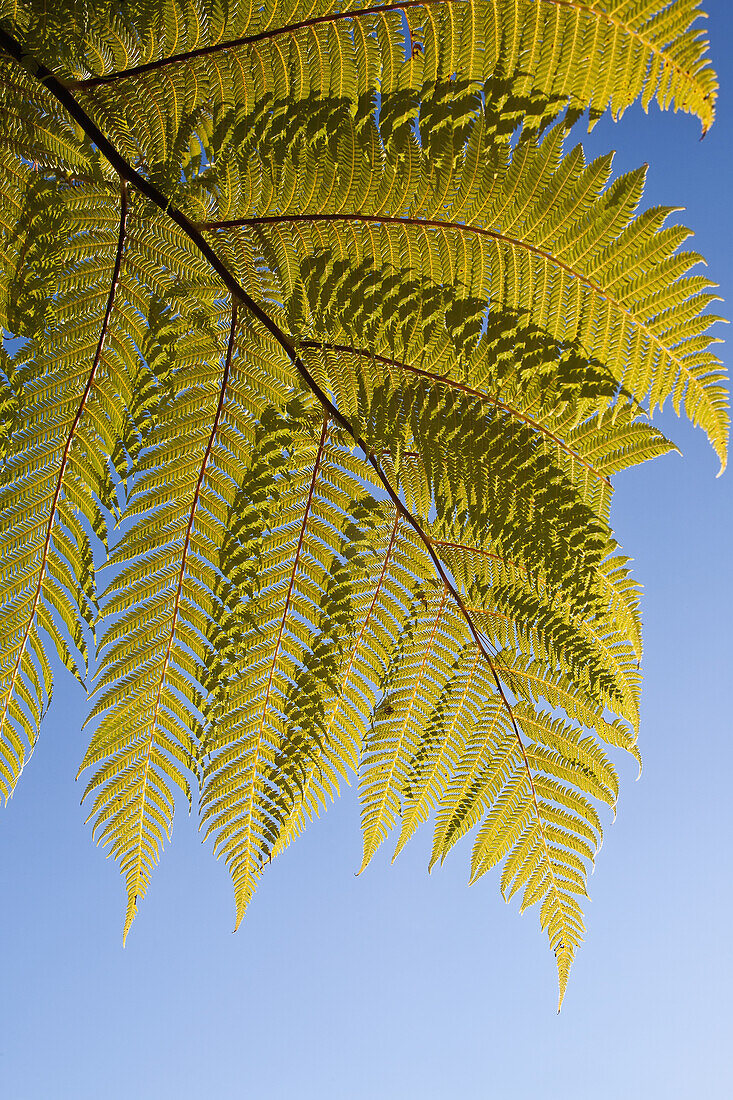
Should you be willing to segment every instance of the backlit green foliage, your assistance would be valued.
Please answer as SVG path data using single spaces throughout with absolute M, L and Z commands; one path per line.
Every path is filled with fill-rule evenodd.
M 365 866 L 394 829 L 397 854 L 422 822 L 433 823 L 431 867 L 472 832 L 471 880 L 500 863 L 502 893 L 538 910 L 558 964 L 561 1000 L 583 929 L 581 903 L 602 833 L 599 803 L 614 808 L 619 786 L 608 746 L 638 755 L 640 624 L 638 591 L 609 525 L 613 474 L 674 448 L 649 419 L 667 401 L 702 427 L 723 463 L 728 433 L 723 373 L 710 345 L 712 287 L 667 209 L 640 210 L 644 170 L 613 179 L 611 156 L 588 162 L 572 128 L 640 101 L 692 112 L 709 128 L 717 90 L 694 0 L 408 0 L 393 3 L 81 0 L 55 5 L 0 0 L 0 296 L 8 342 L 0 364 L 3 457 L 0 790 L 8 798 L 34 744 L 52 692 L 51 651 L 90 689 L 90 741 L 80 767 L 93 835 L 117 860 L 127 885 L 126 936 L 172 825 L 177 801 L 198 799 L 202 831 L 232 873 L 239 924 L 262 869 L 333 799 L 342 780 L 359 775 Z

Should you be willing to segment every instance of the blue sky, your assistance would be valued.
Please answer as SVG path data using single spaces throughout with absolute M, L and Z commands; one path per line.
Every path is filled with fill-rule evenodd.
M 441 871 L 425 874 L 429 836 L 419 834 L 392 868 L 386 848 L 359 879 L 360 837 L 353 789 L 271 867 L 238 934 L 232 937 L 233 907 L 227 873 L 201 844 L 194 823 L 182 815 L 124 950 L 121 945 L 123 890 L 117 870 L 91 843 L 73 777 L 83 750 L 81 692 L 62 678 L 39 747 L 2 819 L 0 838 L 2 989 L 0 996 L 0 1083 L 8 1100 L 186 1100 L 205 1096 L 221 1100 L 431 1100 L 644 1098 L 725 1100 L 733 1095 L 730 810 L 730 681 L 733 675 L 732 476 L 715 479 L 716 460 L 701 434 L 667 414 L 658 421 L 685 451 L 618 478 L 614 517 L 618 534 L 645 588 L 645 683 L 641 742 L 646 768 L 637 784 L 634 765 L 621 760 L 622 790 L 617 823 L 609 827 L 591 887 L 587 940 L 577 959 L 563 1012 L 556 1016 L 554 961 L 532 911 L 523 917 L 502 902 L 494 875 L 467 888 L 467 851 L 459 850 Z M 717 123 L 702 143 L 697 123 L 687 117 L 630 111 L 619 126 L 602 121 L 587 144 L 593 154 L 617 147 L 617 171 L 650 162 L 647 202 L 680 205 L 724 297 L 733 297 L 733 219 L 729 183 L 733 163 L 733 10 L 728 0 L 708 0 L 709 30 L 722 87 Z

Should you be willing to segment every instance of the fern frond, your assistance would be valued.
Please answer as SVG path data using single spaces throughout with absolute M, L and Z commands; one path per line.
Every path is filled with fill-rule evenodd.
M 381 685 L 383 696 L 373 715 L 371 729 L 367 732 L 362 768 L 362 817 L 364 850 L 361 869 L 365 868 L 400 811 L 398 793 L 406 778 L 407 761 L 417 752 L 423 727 L 430 712 L 433 699 L 441 687 L 442 672 L 455 644 L 447 603 L 448 593 L 444 587 L 429 600 L 424 615 L 419 613 L 407 621 L 391 657 L 386 676 Z
M 583 922 L 577 895 L 585 896 L 588 864 L 592 863 L 602 830 L 595 810 L 583 795 L 573 793 L 572 786 L 612 805 L 616 783 L 615 774 L 593 740 L 579 738 L 573 728 L 523 704 L 514 704 L 510 720 L 503 700 L 498 697 L 486 704 L 473 730 L 460 748 L 437 815 L 431 864 L 444 857 L 461 836 L 481 821 L 474 843 L 471 864 L 471 882 L 499 863 L 503 863 L 501 886 L 507 900 L 522 890 L 522 910 L 540 902 L 540 922 L 548 935 L 557 962 L 561 1005 L 574 954 L 582 938 Z M 532 739 L 526 746 L 523 737 Z
M 214 691 L 215 710 L 205 741 L 201 818 L 207 836 L 213 836 L 216 856 L 223 855 L 232 874 L 239 924 L 258 877 L 277 843 L 284 844 L 298 814 L 329 790 L 327 777 L 354 764 L 357 746 L 333 735 L 328 718 L 342 689 L 350 642 L 357 629 L 359 580 L 368 546 L 352 512 L 363 495 L 353 462 L 325 415 L 318 436 L 313 435 L 295 406 L 287 419 L 265 417 L 237 503 L 221 559 L 232 616 L 221 619 L 218 646 L 227 640 L 231 656 L 224 664 Z M 273 514 L 262 511 L 273 495 L 278 502 Z
M 174 503 L 166 508 L 169 525 L 166 542 L 144 555 L 142 570 L 126 565 L 137 553 L 124 538 L 109 561 L 121 570 L 108 588 L 104 611 L 107 617 L 123 614 L 124 634 L 121 640 L 119 623 L 101 641 L 107 647 L 96 690 L 99 697 L 90 715 L 103 714 L 80 769 L 102 762 L 87 785 L 85 796 L 96 792 L 90 816 L 98 842 L 108 845 L 125 875 L 128 899 L 123 938 L 127 935 L 165 839 L 169 837 L 175 807 L 170 778 L 188 794 L 188 781 L 178 765 L 188 766 L 202 737 L 201 712 L 208 654 L 200 639 L 206 628 L 206 596 L 213 584 L 212 568 L 207 561 L 207 524 L 217 527 L 216 478 L 218 432 L 225 410 L 237 331 L 237 305 L 233 305 L 224 361 L 211 385 L 199 375 L 196 388 L 206 403 L 197 431 L 188 431 L 187 450 L 192 457 L 179 476 L 179 484 L 165 488 L 178 490 Z M 131 499 L 136 511 L 142 502 L 146 515 L 142 526 L 158 527 L 162 502 L 155 483 L 165 445 L 180 423 L 178 408 L 141 464 L 143 472 Z M 129 633 L 136 629 L 135 648 L 130 652 Z M 152 629 L 145 625 L 154 609 Z M 124 607 L 116 596 L 124 592 Z M 191 393 L 184 390 L 180 396 L 187 400 Z M 187 701 L 187 708 L 180 707 L 180 697 Z
M 715 318 L 703 310 L 715 298 L 705 277 L 689 273 L 701 257 L 677 251 L 689 231 L 663 226 L 671 211 L 655 208 L 637 216 L 645 172 L 632 172 L 609 185 L 610 157 L 587 164 L 579 147 L 564 155 L 564 127 L 557 126 L 542 140 L 527 132 L 513 150 L 497 131 L 497 110 L 488 90 L 484 105 L 475 96 L 472 109 L 450 136 L 450 173 L 436 172 L 430 149 L 431 133 L 420 114 L 420 144 L 412 128 L 397 135 L 371 114 L 360 125 L 334 103 L 328 143 L 314 139 L 311 147 L 286 155 L 277 144 L 279 168 L 265 197 L 250 177 L 267 178 L 272 162 L 266 142 L 254 147 L 244 140 L 238 162 L 242 178 L 237 194 L 257 196 L 257 210 L 235 212 L 229 200 L 225 218 L 209 223 L 216 240 L 238 249 L 257 241 L 282 279 L 285 299 L 297 291 L 292 270 L 301 271 L 305 258 L 326 250 L 335 264 L 372 265 L 378 272 L 406 264 L 412 275 L 439 286 L 455 284 L 457 271 L 462 271 L 464 301 L 493 302 L 530 320 L 561 346 L 583 347 L 583 358 L 603 365 L 624 389 L 652 412 L 668 400 L 707 432 L 723 462 L 727 433 L 727 399 L 720 366 L 705 334 Z M 353 345 L 354 304 L 343 295 L 336 297 L 329 342 Z M 395 356 L 389 316 L 382 313 L 380 339 L 362 344 L 373 352 Z M 403 341 L 399 358 L 423 367 L 428 341 Z M 437 345 L 428 352 L 431 370 L 455 363 L 455 347 Z M 455 379 L 477 387 L 485 379 L 475 375 Z
M 308 820 L 327 804 L 338 790 L 338 776 L 346 777 L 349 771 L 356 771 L 363 729 L 370 709 L 375 700 L 373 681 L 380 671 L 379 653 L 385 657 L 384 648 L 374 652 L 373 643 L 379 643 L 383 648 L 383 641 L 377 633 L 371 646 L 368 641 L 376 623 L 385 624 L 390 603 L 399 616 L 391 621 L 396 625 L 400 622 L 401 600 L 395 598 L 395 580 L 392 569 L 393 557 L 399 554 L 400 513 L 395 513 L 394 520 L 380 531 L 378 525 L 372 532 L 373 573 L 362 582 L 362 593 L 355 594 L 354 607 L 358 617 L 359 629 L 348 656 L 338 689 L 333 700 L 323 736 L 323 747 L 315 765 L 311 767 L 295 802 L 284 822 L 273 850 L 273 856 L 280 854 L 303 830 Z
M 537 905 L 557 960 L 561 1001 L 583 928 L 580 901 L 602 832 L 597 802 L 614 807 L 619 784 L 606 745 L 637 757 L 641 639 L 638 590 L 609 528 L 613 474 L 674 448 L 649 420 L 665 401 L 703 427 L 724 464 L 728 405 L 710 330 L 714 293 L 666 208 L 641 212 L 643 169 L 612 181 L 610 156 L 590 162 L 566 137 L 582 111 L 620 113 L 636 99 L 694 112 L 708 128 L 717 90 L 693 0 L 416 0 L 369 5 L 131 0 L 123 6 L 13 4 L 0 29 L 0 291 L 4 326 L 24 344 L 0 360 L 3 459 L 3 723 L 0 733 L 0 790 L 8 798 L 51 696 L 49 645 L 81 678 L 89 641 L 100 628 L 90 744 L 82 762 L 94 837 L 114 855 L 127 882 L 126 936 L 172 825 L 177 799 L 199 785 L 201 826 L 233 876 L 238 925 L 262 870 L 336 794 L 341 780 L 360 774 L 365 867 L 389 832 L 399 825 L 395 856 L 433 814 L 432 866 L 474 829 L 471 880 L 500 863 L 503 894 Z M 99 614 L 96 564 L 104 552 L 108 579 Z
M 76 518 L 75 509 L 80 509 L 93 529 L 99 532 L 104 522 L 100 512 L 100 470 L 94 459 L 99 442 L 100 417 L 94 415 L 100 399 L 100 383 L 110 358 L 105 352 L 119 282 L 127 230 L 128 198 L 123 184 L 117 237 L 108 271 L 103 267 L 93 288 L 97 339 L 93 353 L 82 364 L 70 363 L 64 347 L 64 327 L 56 344 L 57 357 L 49 357 L 30 387 L 15 437 L 20 439 L 6 458 L 3 492 L 4 520 L 2 533 L 3 587 L 2 657 L 3 675 L 0 726 L 0 749 L 4 757 L 2 792 L 8 799 L 27 756 L 35 744 L 41 717 L 52 694 L 52 677 L 38 630 L 48 632 L 68 667 L 82 680 L 86 659 L 85 629 L 96 618 L 93 558 L 88 535 Z M 73 642 L 73 651 L 66 642 L 65 630 Z M 77 660 L 84 662 L 79 672 Z
M 117 88 L 136 89 L 154 84 L 166 105 L 175 99 L 192 102 L 214 84 L 225 101 L 249 103 L 262 89 L 297 100 L 324 94 L 356 96 L 375 89 L 378 78 L 384 92 L 433 80 L 440 73 L 456 73 L 459 78 L 483 79 L 495 71 L 504 54 L 510 72 L 519 65 L 549 95 L 569 96 L 599 113 L 608 108 L 617 116 L 639 97 L 646 109 L 654 98 L 663 109 L 671 106 L 697 114 L 706 130 L 713 120 L 717 81 L 706 59 L 707 41 L 696 26 L 700 6 L 687 0 L 636 5 L 598 0 L 411 0 L 343 7 L 328 1 L 281 6 L 271 0 L 257 9 L 234 6 L 228 9 L 187 5 L 176 20 L 177 42 L 152 29 L 148 10 L 139 25 L 130 11 L 127 37 L 107 32 L 103 46 L 96 35 L 68 73 L 99 102 L 103 92 L 112 100 Z M 150 128 L 140 109 L 135 121 Z

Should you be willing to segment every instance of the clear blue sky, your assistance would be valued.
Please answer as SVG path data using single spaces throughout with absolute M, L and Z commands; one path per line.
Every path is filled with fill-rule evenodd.
M 10 1100 L 261 1100 L 485 1100 L 590 1100 L 727 1100 L 733 1096 L 733 1004 L 730 749 L 733 664 L 733 474 L 715 480 L 715 460 L 701 435 L 668 415 L 659 422 L 682 444 L 686 457 L 671 456 L 618 479 L 614 523 L 645 587 L 645 688 L 641 737 L 646 769 L 639 783 L 625 761 L 618 821 L 609 827 L 591 887 L 587 940 L 577 960 L 562 1015 L 556 1016 L 554 961 L 532 911 L 521 918 L 501 901 L 494 876 L 467 888 L 467 852 L 459 851 L 443 870 L 426 875 L 428 834 L 418 836 L 392 868 L 386 850 L 359 879 L 358 811 L 352 790 L 270 869 L 238 935 L 232 937 L 233 906 L 226 872 L 201 845 L 194 823 L 182 815 L 124 950 L 120 944 L 124 894 L 117 870 L 90 842 L 73 777 L 81 757 L 83 697 L 63 679 L 40 744 L 3 819 L 0 837 L 1 935 L 0 1092 Z M 687 206 L 684 217 L 729 303 L 733 286 L 733 7 L 728 0 L 708 0 L 709 28 L 722 88 L 717 124 L 701 144 L 698 125 L 686 117 L 631 111 L 619 126 L 602 122 L 589 141 L 594 154 L 615 146 L 619 171 L 649 161 L 648 202 Z

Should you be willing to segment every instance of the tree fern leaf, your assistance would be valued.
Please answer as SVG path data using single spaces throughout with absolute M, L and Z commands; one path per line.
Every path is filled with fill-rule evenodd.
M 191 775 L 201 783 L 201 824 L 234 878 L 238 923 L 264 865 L 328 802 L 360 758 L 365 863 L 399 820 L 398 848 L 434 812 L 432 865 L 473 828 L 472 880 L 500 862 L 502 892 L 538 909 L 557 959 L 561 999 L 583 928 L 580 900 L 602 831 L 595 801 L 615 806 L 618 779 L 601 743 L 636 750 L 640 638 L 638 592 L 609 529 L 612 474 L 672 447 L 643 417 L 667 400 L 704 426 L 723 461 L 727 426 L 722 376 L 708 333 L 713 292 L 665 208 L 639 214 L 643 171 L 612 181 L 609 156 L 587 164 L 581 147 L 565 152 L 568 131 L 584 107 L 619 114 L 635 99 L 694 111 L 709 126 L 716 89 L 691 0 L 615 6 L 600 0 L 425 0 L 366 6 L 145 1 L 116 13 L 92 6 L 81 16 L 18 5 L 0 39 L 6 52 L 0 167 L 1 290 L 7 327 L 27 342 L 0 362 L 6 483 L 3 527 L 5 734 L 0 740 L 0 788 L 9 795 L 48 702 L 51 679 L 45 641 L 74 669 L 97 619 L 95 555 L 107 554 L 96 688 L 88 719 L 98 723 L 84 758 L 94 837 L 114 855 L 128 883 L 126 934 L 172 824 L 177 790 L 191 803 Z M 120 227 L 116 180 L 125 180 Z
M 287 713 L 287 686 L 283 679 L 291 662 L 293 641 L 297 644 L 297 618 L 293 621 L 298 592 L 298 571 L 303 569 L 308 549 L 318 557 L 319 551 L 308 531 L 328 435 L 328 417 L 324 417 L 302 510 L 299 516 L 291 569 L 275 585 L 285 583 L 278 625 L 273 624 L 272 644 L 251 654 L 258 679 L 250 685 L 246 677 L 241 685 L 232 680 L 225 715 L 212 732 L 207 749 L 210 759 L 205 771 L 205 786 L 201 807 L 201 819 L 208 835 L 214 835 L 217 855 L 224 853 L 231 871 L 237 906 L 237 925 L 241 920 L 264 860 L 269 858 L 277 836 L 277 823 L 283 820 L 293 796 L 291 791 L 298 786 L 299 757 L 276 778 L 272 771 L 274 760 L 288 752 L 281 714 Z M 296 737 L 291 748 L 308 756 L 311 734 L 306 726 L 299 738 L 305 741 L 301 750 Z M 290 638 L 285 629 L 295 632 L 295 639 Z M 277 790 L 276 783 L 285 788 L 284 794 Z
M 705 281 L 685 275 L 697 257 L 674 253 L 684 234 L 661 228 L 668 210 L 634 217 L 644 172 L 631 173 L 603 190 L 611 168 L 607 157 L 586 166 L 577 151 L 571 155 L 573 170 L 566 170 L 561 156 L 562 130 L 556 127 L 542 142 L 527 134 L 510 156 L 485 119 L 502 107 L 488 99 L 481 113 L 475 108 L 470 125 L 483 149 L 484 172 L 475 181 L 474 197 L 462 199 L 465 221 L 445 216 L 446 197 L 455 211 L 455 194 L 445 195 L 422 178 L 429 159 L 417 152 L 408 171 L 397 177 L 383 154 L 372 162 L 372 172 L 382 179 L 382 195 L 375 210 L 350 192 L 351 210 L 334 185 L 314 190 L 319 175 L 306 172 L 310 187 L 300 195 L 272 192 L 270 212 L 261 206 L 249 215 L 210 224 L 221 241 L 235 227 L 248 227 L 267 248 L 284 245 L 311 253 L 327 241 L 335 257 L 343 254 L 343 231 L 356 233 L 356 263 L 377 255 L 388 264 L 396 249 L 419 249 L 422 271 L 438 281 L 455 281 L 450 259 L 459 248 L 480 254 L 484 279 L 475 289 L 481 299 L 498 293 L 505 307 L 543 311 L 532 315 L 560 341 L 577 340 L 641 401 L 649 397 L 651 409 L 671 396 L 677 409 L 684 397 L 688 414 L 705 428 L 722 456 L 726 434 L 725 402 L 716 365 L 700 345 L 680 340 L 673 312 L 660 328 L 653 287 L 678 288 L 677 310 L 696 300 L 699 314 L 709 299 Z M 334 105 L 334 126 L 346 133 L 355 124 Z M 261 151 L 245 145 L 241 167 L 247 174 Z M 421 149 L 428 151 L 431 135 L 426 122 Z M 454 153 L 469 172 L 464 148 Z M 553 288 L 549 298 L 538 291 L 542 284 Z M 524 272 L 519 285 L 510 271 Z
M 398 855 L 419 824 L 426 820 L 431 810 L 438 804 L 451 768 L 455 765 L 485 694 L 485 670 L 480 666 L 481 654 L 468 646 L 456 659 L 455 672 L 447 682 L 425 726 L 425 731 L 410 763 L 403 789 L 402 800 L 401 829 L 393 860 Z

